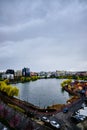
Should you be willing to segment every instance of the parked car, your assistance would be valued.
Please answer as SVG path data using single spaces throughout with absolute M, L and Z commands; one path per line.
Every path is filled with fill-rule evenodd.
M 67 113 L 69 109 L 66 107 L 63 109 L 63 113 Z
M 87 119 L 86 118 L 86 116 L 82 115 L 78 115 L 81 120 Z
M 41 119 L 43 122 L 48 123 L 51 121 L 47 118 L 49 117 L 43 116 Z
M 77 123 L 82 121 L 86 119 L 86 116 L 82 115 L 77 114 L 79 115 L 74 115 L 70 118 L 74 121 L 77 122 Z
M 57 122 L 53 120 L 51 121 L 50 122 L 51 126 L 54 128 L 59 129 L 60 128 L 60 124 Z

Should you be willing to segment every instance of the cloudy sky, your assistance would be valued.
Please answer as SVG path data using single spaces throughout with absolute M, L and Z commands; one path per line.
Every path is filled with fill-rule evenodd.
M 82 71 L 87 70 L 87 0 L 0 0 L 0 70 L 5 70 L 9 68 L 12 69 L 18 70 L 23 68 L 24 67 L 28 67 L 33 71 L 46 71 L 65 70 Z

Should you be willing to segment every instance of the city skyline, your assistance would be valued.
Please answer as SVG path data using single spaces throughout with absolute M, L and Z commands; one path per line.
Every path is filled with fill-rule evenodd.
M 53 71 L 57 70 L 76 71 L 86 71 L 87 69 L 87 56 L 86 58 L 87 52 L 86 50 L 87 46 L 87 1 L 85 0 L 54 0 L 56 1 L 50 0 L 36 0 L 38 1 L 32 0 L 25 0 L 27 1 L 21 0 L 17 0 L 13 1 L 9 0 L 1 0 L 0 3 L 0 70 L 13 69 L 18 70 L 23 68 L 24 67 L 28 67 L 33 71 Z

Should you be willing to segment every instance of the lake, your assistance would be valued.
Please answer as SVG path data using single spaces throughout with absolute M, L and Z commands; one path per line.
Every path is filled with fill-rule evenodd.
M 66 100 L 69 99 L 70 96 L 69 95 L 65 90 L 64 93 L 61 89 L 61 85 L 60 85 L 63 80 L 59 79 L 41 79 L 36 81 L 24 83 L 17 83 L 16 85 L 18 89 L 19 87 L 19 95 L 18 97 L 19 99 L 27 101 L 35 105 L 40 107 L 41 108 L 46 108 L 48 106 L 56 104 L 62 104 L 66 103 Z

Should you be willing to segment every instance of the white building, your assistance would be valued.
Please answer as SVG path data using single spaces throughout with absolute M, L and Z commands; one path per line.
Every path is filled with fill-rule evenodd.
M 14 75 L 12 74 L 2 74 L 2 79 L 14 79 Z

